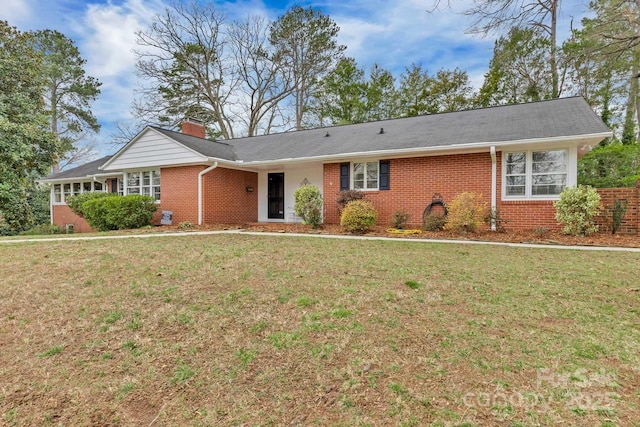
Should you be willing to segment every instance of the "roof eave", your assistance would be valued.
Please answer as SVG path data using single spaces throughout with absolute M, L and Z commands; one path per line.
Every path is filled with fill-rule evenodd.
M 280 163 L 292 163 L 317 161 L 326 162 L 337 161 L 348 158 L 385 157 L 395 156 L 398 157 L 410 157 L 422 154 L 431 155 L 442 153 L 452 153 L 485 149 L 489 149 L 492 146 L 498 147 L 550 143 L 559 143 L 575 141 L 591 141 L 596 143 L 614 134 L 610 131 L 597 133 L 545 138 L 536 138 L 516 140 L 471 143 L 429 147 L 422 147 L 402 149 L 368 151 L 360 152 L 340 153 L 321 156 L 316 156 L 253 161 L 241 163 L 247 167 Z
M 151 126 L 146 126 L 143 130 L 139 132 L 136 136 L 123 147 L 106 162 L 98 168 L 101 170 L 108 170 L 108 167 L 116 160 L 132 145 L 148 130 L 152 131 L 161 136 L 169 139 L 180 146 L 198 156 L 202 157 L 203 162 L 207 161 L 208 157 L 204 155 L 198 151 L 191 148 L 185 145 L 179 141 L 165 134 L 158 131 Z M 191 166 L 192 164 L 201 164 L 197 162 L 190 162 Z M 159 165 L 157 166 L 170 167 L 163 165 Z M 183 167 L 188 164 L 182 164 Z M 120 170 L 121 168 L 117 168 Z

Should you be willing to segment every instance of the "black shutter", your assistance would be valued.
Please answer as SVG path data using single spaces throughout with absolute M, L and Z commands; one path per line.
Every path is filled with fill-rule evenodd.
M 340 166 L 340 189 L 341 191 L 345 190 L 349 190 L 350 184 L 350 163 L 341 163 Z
M 379 163 L 379 190 L 390 190 L 390 160 L 381 160 Z

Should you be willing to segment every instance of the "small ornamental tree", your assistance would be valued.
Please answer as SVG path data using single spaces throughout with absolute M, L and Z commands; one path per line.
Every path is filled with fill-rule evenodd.
M 367 231 L 376 224 L 377 217 L 377 213 L 372 203 L 366 200 L 355 200 L 348 203 L 342 211 L 340 224 L 348 231 L 354 233 L 363 233 Z
M 556 210 L 556 219 L 563 227 L 563 233 L 576 236 L 584 236 L 597 231 L 598 227 L 594 220 L 601 210 L 600 196 L 596 190 L 590 186 L 580 185 L 576 187 L 566 187 L 562 192 L 558 201 L 554 202 L 554 206 Z
M 321 193 L 318 187 L 311 185 L 303 185 L 294 192 L 294 210 L 296 214 L 303 219 L 304 223 L 311 225 L 315 230 L 322 222 L 322 215 L 323 201 Z
M 335 201 L 338 205 L 338 212 L 341 214 L 346 205 L 350 202 L 356 200 L 360 200 L 364 198 L 366 194 L 362 191 L 356 190 L 343 190 L 339 192 L 338 199 Z

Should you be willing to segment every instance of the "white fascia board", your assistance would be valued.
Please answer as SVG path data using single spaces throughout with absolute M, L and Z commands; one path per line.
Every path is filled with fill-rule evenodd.
M 209 166 L 217 162 L 221 166 L 231 169 L 247 170 L 247 168 L 242 168 L 242 163 L 211 157 L 203 157 L 203 161 L 182 163 L 160 164 L 153 166 L 130 168 L 126 168 L 122 170 L 125 172 L 136 171 L 152 169 L 169 168 L 202 165 Z
M 86 176 L 72 177 L 64 178 L 46 179 L 42 179 L 36 180 L 36 182 L 41 183 L 67 183 L 83 181 L 91 181 L 94 175 L 84 175 Z
M 163 134 L 159 132 L 155 129 L 147 125 L 143 130 L 139 132 L 136 136 L 123 147 L 106 162 L 98 168 L 101 170 L 108 170 L 108 166 L 111 164 L 119 157 L 132 145 L 144 135 L 147 131 L 151 131 L 164 138 L 168 139 L 184 148 L 185 149 L 200 157 L 205 161 L 209 158 L 196 151 L 184 145 L 178 141 Z M 185 166 L 187 165 L 200 164 L 198 163 L 191 163 L 187 164 L 165 165 L 158 165 L 157 167 Z
M 93 177 L 99 178 L 104 177 L 104 178 L 121 176 L 125 173 L 123 171 L 119 171 L 115 172 L 106 173 L 108 172 L 96 174 L 90 175 L 88 176 Z
M 55 178 L 49 179 L 43 178 L 35 181 L 41 183 L 60 183 L 86 181 L 91 180 L 95 177 L 96 178 L 105 178 L 122 176 L 125 172 L 111 172 L 113 173 L 108 173 L 94 174 L 82 176 L 61 178 Z
M 463 152 L 474 152 L 483 151 L 495 145 L 496 149 L 506 146 L 511 146 L 541 144 L 551 144 L 590 140 L 599 142 L 606 137 L 610 137 L 614 134 L 611 131 L 594 134 L 588 134 L 546 138 L 537 138 L 518 140 L 514 140 L 495 142 L 483 142 L 453 145 L 390 150 L 381 150 L 361 152 L 342 153 L 330 155 L 310 157 L 288 158 L 259 161 L 255 161 L 240 163 L 246 165 L 247 167 L 254 166 L 285 163 L 297 163 L 318 161 L 325 162 L 332 162 L 355 158 L 415 157 L 422 155 L 440 155 L 455 154 Z

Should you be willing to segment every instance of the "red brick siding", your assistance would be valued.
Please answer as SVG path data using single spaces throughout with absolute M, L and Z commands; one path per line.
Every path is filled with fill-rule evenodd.
M 203 223 L 207 224 L 222 223 L 240 223 L 257 221 L 258 201 L 258 173 L 234 170 L 219 167 L 210 171 L 203 176 Z M 161 205 L 162 209 L 173 211 L 173 225 L 188 220 L 197 225 L 198 217 L 198 174 L 209 166 L 201 165 L 161 169 Z M 253 187 L 254 191 L 250 193 L 246 192 L 246 187 Z
M 183 134 L 189 135 L 204 139 L 206 135 L 206 130 L 205 126 L 201 124 L 188 121 L 186 121 L 181 124 L 181 129 Z
M 69 207 L 65 205 L 53 205 L 52 208 L 53 219 L 53 223 L 58 226 L 65 230 L 66 224 L 73 224 L 74 228 L 74 232 L 89 232 L 94 231 L 88 224 L 85 219 L 73 213 Z
M 620 228 L 617 232 L 621 234 L 628 234 L 637 235 L 640 228 L 640 181 L 638 181 L 635 188 L 624 188 L 598 189 L 601 199 L 601 203 L 606 211 L 614 206 L 615 200 L 628 200 L 627 210 L 622 222 Z M 602 232 L 611 232 L 611 215 L 609 212 L 608 217 L 603 213 L 597 218 L 597 222 Z
M 489 151 L 484 153 L 462 154 L 402 159 L 391 159 L 390 164 L 390 190 L 367 192 L 366 198 L 372 201 L 379 213 L 379 224 L 389 224 L 394 212 L 405 209 L 410 213 L 410 226 L 420 226 L 423 211 L 430 202 L 434 193 L 440 193 L 445 201 L 450 202 L 458 194 L 465 191 L 479 193 L 490 206 L 491 198 L 491 157 Z M 555 211 L 552 201 L 501 201 L 502 181 L 501 177 L 502 161 L 502 153 L 498 152 L 496 157 L 497 167 L 497 207 L 506 229 L 529 229 L 538 227 L 559 228 L 555 218 Z M 339 164 L 325 164 L 324 177 L 325 223 L 339 223 L 338 207 L 336 201 L 339 191 Z
M 479 193 L 489 205 L 491 194 L 491 158 L 489 152 L 468 154 L 426 157 L 390 160 L 390 190 L 366 192 L 366 198 L 373 202 L 379 214 L 378 223 L 383 225 L 390 224 L 394 213 L 399 210 L 405 210 L 410 214 L 410 226 L 421 226 L 423 209 L 431 202 L 434 193 L 440 193 L 445 201 L 450 202 L 458 193 L 469 191 Z M 339 164 L 324 164 L 324 187 L 325 223 L 339 223 L 337 199 L 340 188 Z
M 219 167 L 204 175 L 203 185 L 204 201 L 204 222 L 210 224 L 220 223 L 233 224 L 240 224 L 248 222 L 256 222 L 258 218 L 258 173 L 242 171 Z M 251 192 L 245 191 L 247 187 L 251 187 L 255 190 Z
M 167 210 L 173 212 L 173 218 L 172 223 L 175 225 L 185 221 L 197 224 L 198 218 L 198 173 L 208 167 L 204 165 L 197 165 L 195 166 L 188 166 L 168 168 L 162 168 L 160 172 L 161 186 L 161 202 L 159 210 Z

